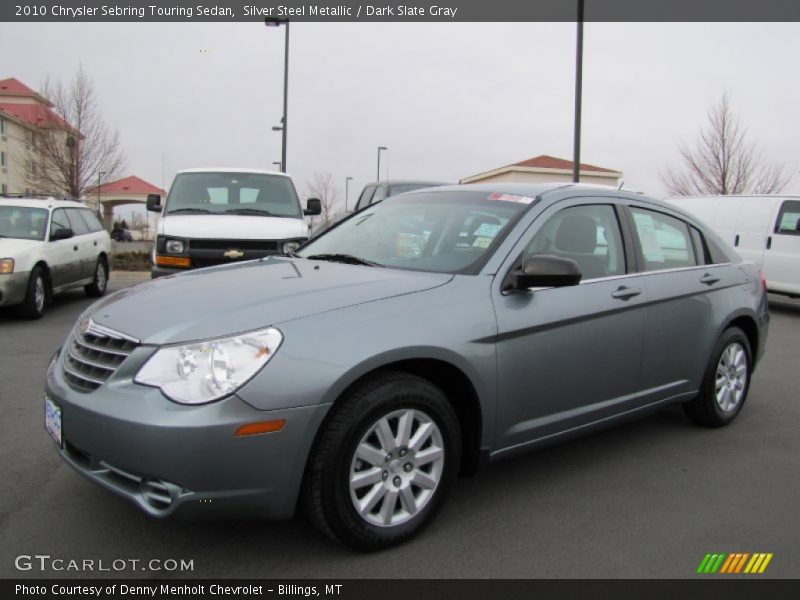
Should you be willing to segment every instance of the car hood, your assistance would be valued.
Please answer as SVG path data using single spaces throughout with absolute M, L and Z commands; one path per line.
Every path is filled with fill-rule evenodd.
M 163 344 L 223 336 L 260 328 L 315 314 L 358 304 L 421 291 L 443 285 L 453 278 L 448 274 L 427 273 L 290 258 L 271 258 L 191 271 L 178 275 L 165 277 L 119 291 L 96 303 L 88 312 L 95 322 L 148 344 Z
M 0 258 L 14 258 L 19 256 L 25 252 L 42 246 L 43 242 L 35 240 L 8 238 L 0 238 Z
M 178 214 L 162 217 L 159 228 L 161 234 L 171 236 L 187 238 L 212 239 L 283 239 L 307 236 L 307 227 L 304 219 L 278 217 L 243 215 L 218 215 L 206 214 L 184 215 Z

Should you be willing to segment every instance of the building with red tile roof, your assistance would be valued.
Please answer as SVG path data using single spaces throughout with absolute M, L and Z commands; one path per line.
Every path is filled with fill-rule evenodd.
M 464 178 L 460 183 L 509 182 L 539 183 L 550 182 L 571 182 L 573 173 L 573 161 L 547 155 L 541 155 Z M 588 183 L 614 186 L 618 186 L 623 175 L 620 171 L 580 162 L 579 174 L 581 183 Z

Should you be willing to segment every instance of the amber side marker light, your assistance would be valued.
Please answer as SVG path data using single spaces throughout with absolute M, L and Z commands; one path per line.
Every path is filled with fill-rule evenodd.
M 161 266 L 190 267 L 190 259 L 187 257 L 176 257 L 157 255 L 156 258 L 156 265 Z
M 281 431 L 284 426 L 286 421 L 283 419 L 252 423 L 240 426 L 235 433 L 235 437 L 256 435 Z

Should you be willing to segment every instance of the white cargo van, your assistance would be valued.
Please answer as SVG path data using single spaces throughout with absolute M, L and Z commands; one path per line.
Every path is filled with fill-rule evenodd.
M 754 195 L 748 196 L 668 197 L 667 201 L 706 222 L 746 260 L 750 260 L 760 264 L 770 292 L 800 297 L 800 197 L 777 195 Z
M 321 214 L 320 199 L 309 198 L 305 211 L 301 206 L 292 179 L 285 174 L 272 171 L 228 168 L 190 169 L 178 172 L 163 206 L 159 195 L 148 195 L 147 210 L 161 213 L 153 255 L 152 277 L 177 273 L 187 269 L 210 266 L 290 252 L 308 239 L 308 230 L 304 216 Z

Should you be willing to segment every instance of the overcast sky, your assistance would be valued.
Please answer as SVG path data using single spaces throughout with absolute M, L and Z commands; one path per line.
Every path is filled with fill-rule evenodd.
M 343 200 L 345 177 L 352 176 L 350 206 L 364 184 L 375 179 L 377 146 L 387 146 L 381 176 L 451 181 L 541 154 L 572 158 L 575 25 L 558 23 L 474 24 L 326 24 L 296 23 L 291 25 L 288 167 L 303 198 L 314 172 L 333 174 Z M 272 132 L 282 113 L 283 29 L 267 28 L 261 23 L 209 24 L 0 24 L 0 78 L 15 77 L 37 90 L 46 76 L 67 81 L 81 63 L 94 82 L 106 121 L 118 130 L 128 157 L 127 173 L 167 187 L 178 169 L 209 165 L 269 168 L 281 158 L 281 134 Z M 663 196 L 658 170 L 677 161 L 677 145 L 692 140 L 708 109 L 726 90 L 750 135 L 769 159 L 781 162 L 796 175 L 788 191 L 800 192 L 798 133 L 800 24 L 590 24 L 585 25 L 583 161 L 623 171 L 626 188 Z

